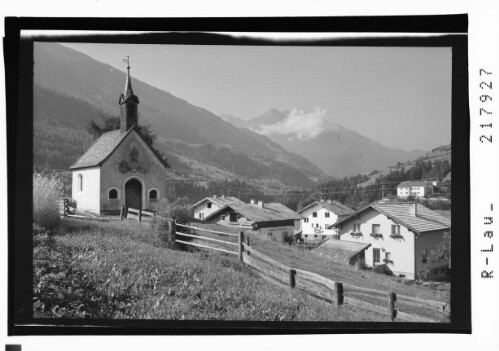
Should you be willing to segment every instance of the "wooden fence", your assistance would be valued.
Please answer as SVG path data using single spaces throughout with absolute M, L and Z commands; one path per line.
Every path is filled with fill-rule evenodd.
M 102 218 L 93 214 L 76 209 L 76 203 L 73 199 L 67 198 L 61 198 L 58 202 L 58 208 L 60 216 L 65 218 L 86 219 L 91 219 L 102 220 Z
M 259 252 L 250 245 L 248 236 L 245 241 L 243 230 L 237 234 L 216 231 L 172 222 L 169 227 L 172 235 L 182 236 L 189 239 L 196 239 L 225 245 L 235 248 L 233 250 L 191 242 L 181 239 L 175 239 L 176 242 L 197 247 L 215 250 L 238 256 L 241 263 L 246 264 L 257 270 L 263 278 L 305 291 L 307 294 L 338 306 L 346 304 L 385 315 L 392 321 L 419 322 L 440 322 L 440 318 L 447 309 L 447 304 L 442 302 L 420 299 L 391 292 L 387 292 L 374 289 L 358 287 L 350 284 L 334 281 L 315 273 L 287 266 Z M 206 232 L 223 236 L 233 236 L 238 238 L 237 243 L 189 233 L 185 229 L 192 229 L 196 231 Z M 414 308 L 427 310 L 438 317 L 432 318 L 414 314 Z M 184 232 L 176 230 L 183 228 Z
M 222 236 L 232 236 L 237 237 L 241 235 L 210 230 L 202 228 L 181 224 L 176 223 L 173 221 L 171 221 L 169 227 L 170 233 L 168 234 L 172 237 L 175 237 L 175 242 L 186 245 L 210 249 L 230 254 L 236 255 L 240 255 L 239 251 L 234 251 L 219 247 L 206 245 L 187 241 L 189 239 L 196 239 L 213 243 L 217 243 L 231 247 L 240 248 L 240 245 L 237 243 L 225 240 L 217 239 L 205 236 L 198 235 L 194 235 L 186 232 L 190 229 L 203 232 L 215 234 Z M 187 239 L 177 239 L 176 236 L 180 236 Z M 177 226 L 180 229 L 184 229 L 184 231 L 177 231 Z
M 127 219 L 134 219 L 140 222 L 144 220 L 153 220 L 151 219 L 155 217 L 155 212 L 138 209 L 130 208 L 131 207 L 122 206 L 120 212 L 120 220 Z

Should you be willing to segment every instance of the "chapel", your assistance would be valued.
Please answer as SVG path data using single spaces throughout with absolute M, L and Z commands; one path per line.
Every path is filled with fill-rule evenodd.
M 77 161 L 70 168 L 72 175 L 72 198 L 76 201 L 78 209 L 86 210 L 100 215 L 118 213 L 123 205 L 134 209 L 151 210 L 156 209 L 161 198 L 166 192 L 167 172 L 168 164 L 144 139 L 138 131 L 138 113 L 139 97 L 133 93 L 129 62 L 127 61 L 127 73 L 124 92 L 120 94 L 118 102 L 120 113 L 120 128 L 102 134 Z

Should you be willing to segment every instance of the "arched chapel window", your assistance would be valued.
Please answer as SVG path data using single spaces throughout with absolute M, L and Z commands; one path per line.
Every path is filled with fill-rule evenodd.
M 83 192 L 83 177 L 81 173 L 79 174 L 78 175 L 78 183 L 80 193 L 82 190 Z
M 154 190 L 150 190 L 149 195 L 149 199 L 152 200 L 156 200 L 158 198 L 158 194 L 157 190 L 153 189 Z
M 118 193 L 117 189 L 110 189 L 108 194 L 109 199 L 117 199 L 118 197 Z

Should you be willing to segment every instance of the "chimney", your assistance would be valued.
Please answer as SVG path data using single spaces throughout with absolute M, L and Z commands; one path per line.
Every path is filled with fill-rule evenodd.
M 409 206 L 409 212 L 412 216 L 417 217 L 417 203 L 410 203 Z
M 250 202 L 250 204 L 255 205 L 256 205 L 256 200 L 255 199 L 251 199 Z
M 225 199 L 225 195 L 222 194 L 221 197 L 223 199 Z
M 216 200 L 217 196 L 216 194 L 212 196 L 214 197 L 212 198 L 215 198 Z
M 332 202 L 332 200 L 328 199 L 327 202 L 329 204 L 333 203 Z
M 264 202 L 262 201 L 258 201 L 258 206 L 259 208 L 263 208 L 264 206 Z

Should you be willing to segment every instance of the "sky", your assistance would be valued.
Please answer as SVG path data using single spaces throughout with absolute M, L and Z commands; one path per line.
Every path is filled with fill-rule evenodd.
M 183 45 L 119 44 L 66 43 L 64 45 L 124 71 L 123 57 L 129 55 L 132 77 L 164 90 L 197 106 L 202 107 L 218 115 L 228 114 L 244 119 L 253 118 L 273 108 L 283 111 L 291 111 L 305 119 L 309 116 L 316 118 L 317 110 L 322 112 L 322 122 L 337 124 L 356 131 L 386 146 L 407 150 L 417 149 L 428 150 L 451 142 L 451 48 L 401 47 L 315 47 Z

